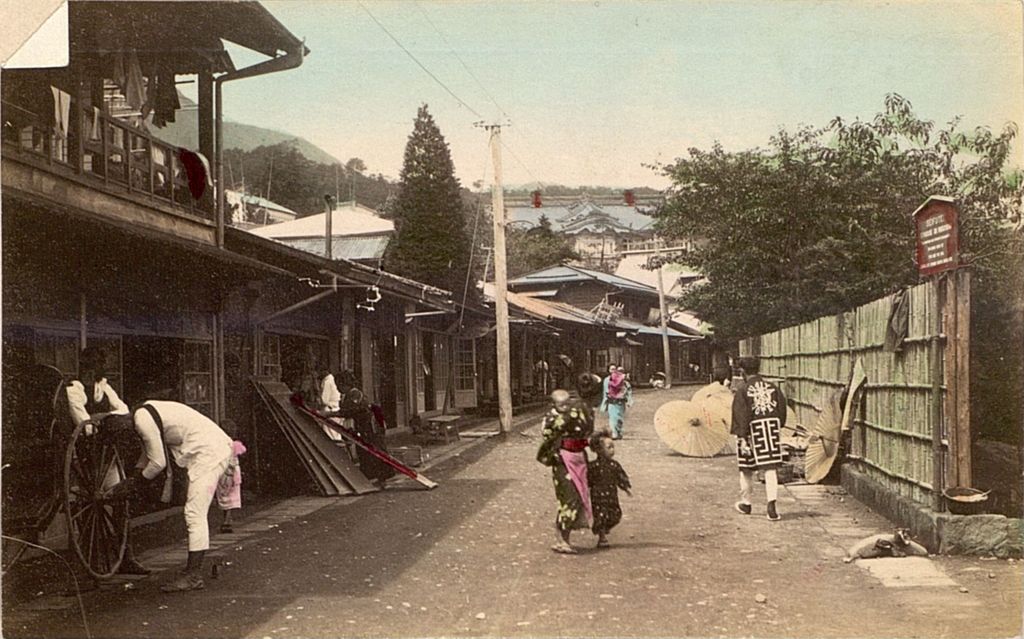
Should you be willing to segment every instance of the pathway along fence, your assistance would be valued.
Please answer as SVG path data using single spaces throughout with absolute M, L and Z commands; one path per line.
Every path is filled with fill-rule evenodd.
M 798 421 L 811 428 L 828 393 L 847 386 L 855 360 L 860 359 L 867 377 L 862 398 L 855 407 L 847 457 L 859 466 L 860 470 L 890 491 L 941 511 L 944 505 L 940 494 L 945 486 L 971 486 L 971 449 L 969 399 L 969 345 L 970 285 L 969 272 L 961 269 L 906 291 L 909 308 L 906 336 L 898 353 L 884 348 L 894 294 L 849 311 L 741 341 L 740 354 L 761 356 L 761 375 L 784 382 L 783 390 L 794 403 Z

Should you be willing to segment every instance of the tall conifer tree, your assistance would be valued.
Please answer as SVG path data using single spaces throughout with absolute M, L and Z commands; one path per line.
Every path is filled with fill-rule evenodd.
M 423 105 L 419 108 L 412 132 L 406 146 L 398 193 L 392 211 L 396 225 L 396 236 L 389 248 L 385 262 L 386 270 L 451 291 L 456 299 L 461 299 L 470 255 L 469 241 L 465 232 L 465 220 L 459 182 L 455 176 L 449 148 L 427 107 Z

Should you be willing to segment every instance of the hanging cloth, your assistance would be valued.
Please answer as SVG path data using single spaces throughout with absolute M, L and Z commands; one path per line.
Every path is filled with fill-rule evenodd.
M 151 101 L 153 112 L 153 125 L 157 127 L 164 127 L 167 123 L 175 121 L 175 112 L 181 108 L 176 87 L 174 70 L 165 65 L 154 72 L 156 79 L 155 95 L 151 96 Z
M 191 195 L 195 200 L 201 198 L 207 187 L 212 187 L 212 179 L 209 161 L 202 154 L 183 148 L 178 148 L 178 158 L 184 167 L 186 172 Z
M 124 55 L 122 51 L 118 50 L 114 55 L 113 60 L 112 79 L 119 88 L 124 92 L 126 88 L 127 75 L 125 71 Z
M 886 331 L 884 345 L 884 352 L 902 352 L 902 345 L 908 333 L 909 317 L 909 298 L 907 289 L 903 288 L 894 294 L 891 304 L 890 311 L 886 325 Z
M 126 101 L 129 105 L 136 109 L 142 109 L 146 102 L 146 95 L 145 80 L 135 50 L 131 50 L 128 55 L 128 59 L 126 73 L 126 84 L 124 90 Z
M 66 139 L 68 134 L 70 114 L 70 104 L 71 98 L 70 94 L 56 87 L 51 86 L 54 104 L 54 122 L 60 134 L 61 138 Z

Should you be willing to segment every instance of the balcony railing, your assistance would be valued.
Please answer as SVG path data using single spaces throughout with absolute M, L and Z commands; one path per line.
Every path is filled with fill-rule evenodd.
M 177 156 L 177 148 L 120 119 L 108 116 L 89 106 L 83 108 L 71 99 L 65 127 L 56 121 L 52 114 L 45 116 L 32 109 L 3 100 L 4 116 L 2 138 L 5 155 L 23 154 L 44 160 L 58 171 L 67 170 L 101 183 L 109 190 L 131 193 L 207 220 L 213 220 L 212 198 L 194 199 L 189 189 L 187 173 Z

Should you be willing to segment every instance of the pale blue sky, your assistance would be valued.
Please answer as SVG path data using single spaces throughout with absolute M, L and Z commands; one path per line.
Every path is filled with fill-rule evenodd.
M 709 147 L 716 139 L 732 150 L 762 145 L 779 126 L 823 125 L 835 116 L 868 118 L 881 109 L 886 92 L 898 92 L 911 100 L 919 114 L 942 123 L 960 113 L 968 124 L 1001 128 L 1008 120 L 1024 124 L 1024 62 L 1022 9 L 1018 0 L 943 2 L 792 1 L 530 2 L 386 2 L 367 0 L 366 8 L 461 99 L 487 119 L 505 118 L 495 101 L 513 122 L 505 132 L 504 178 L 508 184 L 551 183 L 663 187 L 666 180 L 641 165 L 682 156 L 690 146 Z M 263 2 L 293 34 L 305 39 L 312 52 L 300 69 L 225 85 L 225 112 L 229 118 L 291 132 L 309 139 L 344 161 L 355 155 L 365 160 L 371 172 L 397 177 L 417 106 L 426 101 L 449 143 L 458 176 L 466 185 L 490 175 L 486 133 L 472 124 L 480 118 L 449 95 L 397 47 L 357 2 L 280 0 Z

